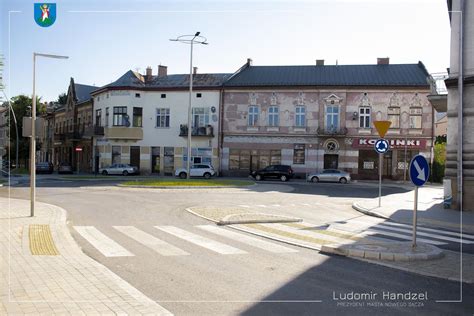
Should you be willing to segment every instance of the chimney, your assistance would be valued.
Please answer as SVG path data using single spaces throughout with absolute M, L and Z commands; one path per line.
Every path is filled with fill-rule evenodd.
M 167 66 L 159 65 L 158 68 L 158 77 L 163 77 L 167 76 Z
M 152 78 L 152 69 L 149 65 L 146 69 L 145 81 L 147 82 L 151 80 Z
M 377 65 L 389 65 L 389 57 L 384 57 L 386 58 L 377 58 Z
M 198 67 L 193 67 L 193 75 L 196 75 L 198 70 Z
M 319 66 L 324 66 L 324 59 L 317 59 L 316 61 L 316 65 Z
M 247 58 L 247 66 L 252 66 L 253 62 L 251 58 Z

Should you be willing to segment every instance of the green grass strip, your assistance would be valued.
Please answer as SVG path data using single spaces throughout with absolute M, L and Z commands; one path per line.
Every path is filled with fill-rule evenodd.
M 138 180 L 126 181 L 121 183 L 122 185 L 131 186 L 138 186 L 161 187 L 197 186 L 211 187 L 220 186 L 248 186 L 254 184 L 254 181 L 242 180 L 236 180 L 214 179 L 175 179 L 152 179 L 148 180 Z

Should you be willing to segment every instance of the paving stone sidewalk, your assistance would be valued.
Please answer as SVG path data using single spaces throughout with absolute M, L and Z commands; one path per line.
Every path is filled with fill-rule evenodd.
M 109 314 L 134 314 L 172 315 L 169 311 L 157 304 L 104 266 L 84 254 L 72 238 L 66 226 L 66 214 L 63 209 L 49 204 L 37 203 L 35 218 L 29 217 L 29 201 L 13 199 L 0 198 L 0 315 L 29 314 L 33 315 L 70 314 Z M 32 235 L 31 225 L 40 225 L 48 232 L 59 255 L 31 255 L 30 242 L 35 241 L 41 245 L 49 241 L 42 235 Z M 46 251 L 40 246 L 37 251 Z

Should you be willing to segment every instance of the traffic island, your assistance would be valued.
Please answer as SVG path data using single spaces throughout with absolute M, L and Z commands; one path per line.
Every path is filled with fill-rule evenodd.
M 338 244 L 323 245 L 320 252 L 322 252 L 340 255 L 350 257 L 354 257 L 374 260 L 391 261 L 413 261 L 430 260 L 440 258 L 444 255 L 442 250 L 432 245 L 423 243 L 416 244 L 418 245 L 414 249 L 411 242 L 379 242 L 375 243 L 366 243 L 346 244 L 342 245 Z
M 187 211 L 197 216 L 214 222 L 218 225 L 252 224 L 263 223 L 289 223 L 300 222 L 303 220 L 299 218 L 277 215 L 253 212 L 249 210 L 235 208 L 215 207 L 211 208 L 207 207 L 205 208 L 188 208 Z

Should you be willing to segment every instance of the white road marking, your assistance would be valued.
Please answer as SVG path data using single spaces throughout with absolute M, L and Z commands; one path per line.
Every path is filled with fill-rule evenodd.
M 404 235 L 398 233 L 394 233 L 390 232 L 382 231 L 376 228 L 369 228 L 368 231 L 374 232 L 377 234 L 379 234 L 394 237 L 401 239 L 410 240 L 412 240 L 412 236 Z M 445 245 L 446 243 L 435 241 L 428 239 L 421 238 L 417 238 L 417 240 L 423 242 L 435 245 Z M 365 233 L 360 233 L 362 234 L 358 234 L 358 235 L 362 235 Z
M 456 232 L 445 231 L 441 229 L 434 229 L 422 227 L 417 226 L 417 230 L 421 230 L 431 232 L 433 232 L 445 235 L 449 235 L 459 237 L 461 236 L 461 234 Z M 380 224 L 387 225 L 401 227 L 412 228 L 412 225 L 403 224 L 390 222 L 384 222 Z M 463 238 L 474 239 L 474 235 L 470 235 L 464 233 L 462 234 Z
M 156 237 L 145 232 L 140 230 L 133 226 L 112 226 L 117 230 L 138 242 L 164 256 L 173 256 L 188 255 L 190 254 Z
M 210 250 L 222 254 L 242 254 L 247 253 L 244 251 L 219 242 L 203 237 L 173 226 L 155 226 L 155 228 L 170 234 L 174 236 Z
M 305 230 L 288 226 L 281 224 L 261 224 L 261 225 L 280 230 L 282 231 L 309 237 L 325 240 L 330 242 L 341 243 L 345 243 L 356 242 L 353 240 L 349 239 L 345 239 L 321 233 L 320 232 L 319 234 L 317 230 Z
M 116 257 L 135 256 L 133 254 L 111 239 L 92 226 L 74 226 L 74 229 L 86 240 L 106 257 Z
M 256 238 L 252 237 L 226 229 L 221 228 L 211 225 L 201 225 L 196 227 L 212 233 L 244 243 L 270 252 L 277 253 L 290 253 L 297 252 L 299 251 L 289 248 Z
M 459 237 L 457 238 L 450 237 L 433 234 L 420 231 L 417 231 L 417 236 L 424 236 L 442 240 L 457 242 L 461 242 L 467 244 L 473 244 L 474 242 L 474 241 L 461 240 Z M 376 225 L 372 227 L 386 229 L 388 230 L 401 232 L 410 234 L 411 232 L 412 234 L 412 230 L 388 226 L 386 225 Z
M 267 207 L 266 205 L 256 205 L 256 206 L 264 208 L 268 208 Z

